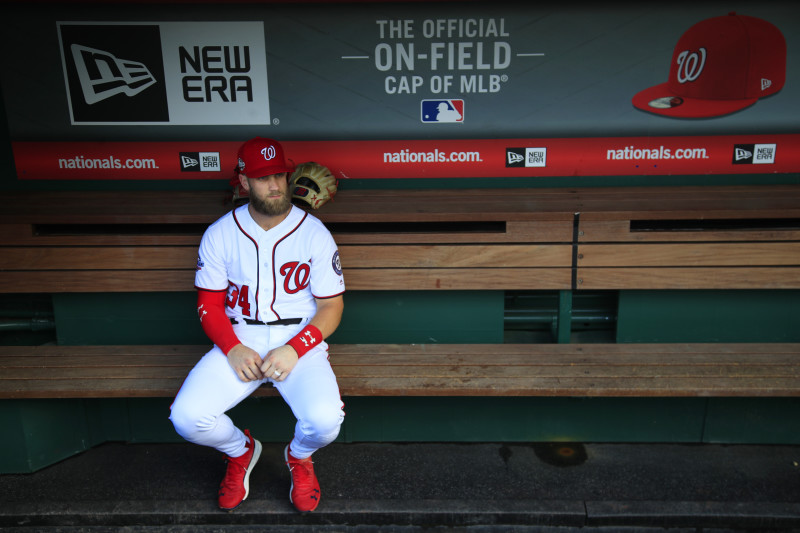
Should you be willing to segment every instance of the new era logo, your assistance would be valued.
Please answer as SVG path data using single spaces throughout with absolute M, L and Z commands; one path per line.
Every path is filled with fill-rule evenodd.
M 514 151 L 509 150 L 507 153 L 507 166 L 518 165 L 524 163 L 525 158 L 523 154 L 518 153 Z
M 775 163 L 776 150 L 777 144 L 751 144 L 747 145 L 735 145 L 732 164 L 771 164 Z
M 538 148 L 506 148 L 506 167 L 546 167 L 546 159 L 547 149 L 543 147 Z
M 142 63 L 130 60 L 120 59 L 105 51 L 76 44 L 71 44 L 71 49 L 85 102 L 90 105 L 119 94 L 124 94 L 129 97 L 135 96 L 157 82 L 146 66 Z
M 221 171 L 221 162 L 219 152 L 204 152 L 194 153 L 180 152 L 180 167 L 182 172 L 198 172 Z
M 58 22 L 61 56 L 68 97 L 71 123 L 85 125 L 127 124 L 182 125 L 222 125 L 271 124 L 263 21 L 174 22 Z
M 767 89 L 772 86 L 772 81 L 768 79 L 762 77 L 761 82 L 761 90 L 763 91 Z
M 67 84 L 72 123 L 78 124 L 143 123 L 168 123 L 170 119 L 159 26 L 155 24 L 124 24 L 106 25 L 86 23 L 59 23 L 59 35 L 61 40 L 63 65 Z
M 753 154 L 752 151 L 742 148 L 736 148 L 734 152 L 734 162 L 738 162 L 747 159 L 751 159 Z

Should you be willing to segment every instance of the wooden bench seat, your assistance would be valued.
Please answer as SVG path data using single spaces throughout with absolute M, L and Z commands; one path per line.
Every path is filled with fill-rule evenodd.
M 330 356 L 344 396 L 494 396 L 677 397 L 692 396 L 781 397 L 800 396 L 800 344 L 678 344 L 397 344 L 331 345 Z M 173 397 L 190 369 L 208 346 L 174 346 L 68 346 L 0 347 L 0 398 L 60 398 Z M 262 386 L 255 395 L 276 395 L 271 386 Z

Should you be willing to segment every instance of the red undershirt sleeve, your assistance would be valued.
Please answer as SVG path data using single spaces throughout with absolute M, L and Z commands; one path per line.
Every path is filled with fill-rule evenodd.
M 227 355 L 233 347 L 240 343 L 240 341 L 234 332 L 231 322 L 225 312 L 225 300 L 227 295 L 227 291 L 211 291 L 198 289 L 198 313 L 201 324 L 204 331 L 211 341 L 216 345 Z

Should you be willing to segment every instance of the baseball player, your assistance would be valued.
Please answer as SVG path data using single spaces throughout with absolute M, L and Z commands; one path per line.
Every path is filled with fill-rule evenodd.
M 288 177 L 291 168 L 286 164 L 282 146 L 274 140 L 256 137 L 244 143 L 239 150 L 237 172 L 242 186 L 249 195 L 249 202 L 223 216 L 207 229 L 200 244 L 195 284 L 198 291 L 198 313 L 203 329 L 215 345 L 190 372 L 172 404 L 170 417 L 179 435 L 191 442 L 215 448 L 227 456 L 227 470 L 219 490 L 219 508 L 232 511 L 248 496 L 250 475 L 259 458 L 262 446 L 248 431 L 241 431 L 225 413 L 266 382 L 271 382 L 290 407 L 297 419 L 293 438 L 283 452 L 291 477 L 290 501 L 301 512 L 313 511 L 320 501 L 320 491 L 310 455 L 337 438 L 344 414 L 337 382 L 329 361 L 325 339 L 333 333 L 341 320 L 345 287 L 337 247 L 330 233 L 317 218 L 291 204 Z

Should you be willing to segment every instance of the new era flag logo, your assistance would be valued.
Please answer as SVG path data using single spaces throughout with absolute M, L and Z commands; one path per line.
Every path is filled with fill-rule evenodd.
M 136 61 L 120 59 L 105 51 L 75 44 L 71 44 L 71 49 L 82 91 L 86 103 L 91 105 L 118 94 L 124 94 L 130 97 L 134 96 L 157 82 L 145 64 Z
M 121 123 L 168 123 L 170 119 L 161 45 L 161 36 L 158 24 L 123 24 L 107 25 L 87 23 L 59 23 L 59 32 L 62 48 L 62 59 L 69 100 L 72 123 L 80 124 Z

